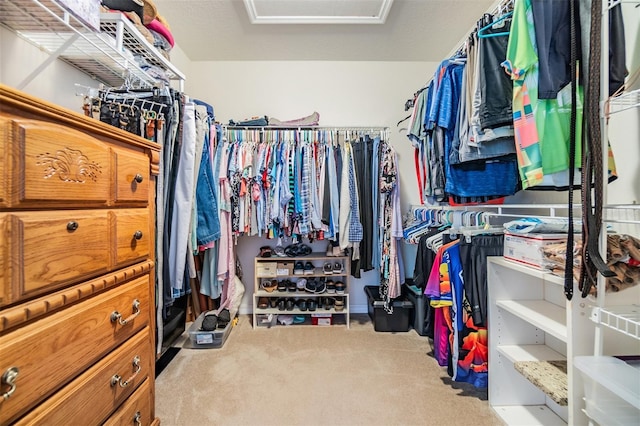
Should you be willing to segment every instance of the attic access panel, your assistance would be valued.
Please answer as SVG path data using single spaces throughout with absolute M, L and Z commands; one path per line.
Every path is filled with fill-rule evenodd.
M 392 4 L 394 0 L 244 0 L 251 23 L 256 24 L 384 24 Z

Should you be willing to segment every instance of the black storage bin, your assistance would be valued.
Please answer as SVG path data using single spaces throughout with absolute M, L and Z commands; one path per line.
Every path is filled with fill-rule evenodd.
M 411 324 L 418 334 L 422 336 L 428 336 L 429 334 L 427 329 L 426 320 L 427 311 L 429 302 L 427 297 L 423 294 L 422 290 L 409 281 L 407 281 L 403 286 L 403 294 L 405 294 L 408 300 L 412 302 L 413 306 L 411 321 Z
M 404 332 L 409 331 L 410 327 L 409 317 L 414 304 L 402 296 L 392 301 L 393 312 L 390 315 L 384 308 L 384 303 L 379 294 L 379 286 L 365 286 L 365 290 L 368 300 L 368 313 L 374 325 L 375 332 Z

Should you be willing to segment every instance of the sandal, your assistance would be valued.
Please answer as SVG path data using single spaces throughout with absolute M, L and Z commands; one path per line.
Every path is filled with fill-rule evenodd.
M 261 309 L 267 309 L 269 306 L 269 302 L 268 298 L 264 297 L 260 297 L 258 301 L 258 308 Z

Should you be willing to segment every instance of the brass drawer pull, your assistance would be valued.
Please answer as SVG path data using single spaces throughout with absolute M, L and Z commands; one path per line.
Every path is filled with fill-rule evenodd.
M 135 182 L 140 183 L 144 182 L 143 181 L 143 177 L 140 173 L 136 174 L 134 178 Z
M 67 230 L 72 232 L 78 229 L 79 225 L 78 222 L 74 221 L 69 221 L 66 226 Z
M 0 403 L 10 398 L 15 391 L 17 386 L 15 382 L 17 378 L 19 371 L 18 367 L 12 367 L 7 370 L 3 374 L 0 382 L 4 385 L 9 385 L 10 389 L 2 395 L 2 400 L 0 400 Z
M 135 378 L 141 371 L 140 358 L 139 356 L 135 356 L 132 363 L 135 368 L 135 371 L 127 380 L 123 381 L 121 376 L 117 374 L 113 375 L 111 379 L 111 385 L 112 387 L 118 384 L 123 388 L 127 387 Z
M 142 419 L 141 421 L 142 416 L 140 412 L 141 411 L 137 411 L 134 416 L 133 420 L 133 424 L 137 426 L 141 426 L 142 424 Z
M 110 317 L 112 322 L 117 322 L 121 325 L 125 325 L 130 322 L 138 316 L 141 312 L 140 307 L 140 302 L 137 298 L 133 302 L 133 314 L 126 319 L 122 319 L 122 315 L 117 311 L 113 312 Z
M 142 239 L 143 235 L 143 232 L 139 230 L 138 230 L 134 233 L 134 237 L 137 241 L 138 240 Z

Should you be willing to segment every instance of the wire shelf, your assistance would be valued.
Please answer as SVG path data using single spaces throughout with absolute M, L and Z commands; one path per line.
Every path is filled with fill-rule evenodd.
M 165 70 L 168 79 L 184 81 L 185 77 L 181 72 L 159 53 L 122 14 L 116 13 L 101 14 L 101 32 L 96 32 L 86 26 L 52 0 L 3 0 L 0 4 L 0 23 L 13 31 L 20 36 L 53 56 L 57 57 L 107 85 L 114 87 L 122 86 L 126 82 L 148 87 L 156 85 L 158 81 L 142 69 L 143 64 L 153 65 Z
M 636 89 L 629 92 L 623 93 L 618 96 L 609 99 L 609 109 L 608 113 L 609 115 L 613 114 L 634 108 L 640 107 L 640 89 Z
M 595 322 L 615 330 L 621 333 L 635 338 L 636 339 L 640 340 L 640 306 L 636 305 L 627 305 L 625 306 L 618 306 L 603 308 L 593 308 L 591 318 Z

